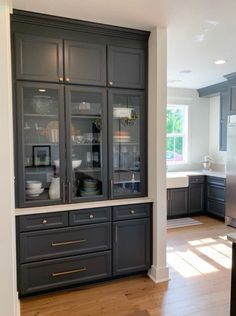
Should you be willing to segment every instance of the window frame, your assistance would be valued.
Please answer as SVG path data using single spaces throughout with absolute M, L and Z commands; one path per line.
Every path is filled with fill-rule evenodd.
M 175 137 L 182 137 L 183 139 L 183 160 L 179 161 L 172 160 L 167 160 L 167 157 L 166 159 L 166 163 L 167 165 L 184 164 L 188 162 L 188 118 L 189 114 L 188 105 L 180 104 L 167 104 L 167 105 L 166 109 L 171 108 L 179 108 L 183 110 L 183 132 L 181 133 L 167 133 L 167 130 L 166 133 L 166 146 L 167 144 L 167 138 L 172 136 Z M 166 153 L 167 151 L 167 146 L 166 148 Z

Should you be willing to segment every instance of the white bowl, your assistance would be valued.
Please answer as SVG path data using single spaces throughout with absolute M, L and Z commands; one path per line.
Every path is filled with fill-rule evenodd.
M 26 191 L 27 195 L 31 196 L 32 197 L 36 197 L 40 195 L 42 192 L 43 194 L 44 188 L 42 188 L 40 189 L 35 190 L 37 189 L 27 189 Z
M 27 189 L 31 189 L 40 190 L 42 186 L 42 182 L 40 181 L 32 180 L 28 180 L 27 182 L 26 180 L 26 185 Z
M 83 160 L 73 160 L 72 163 L 72 167 L 73 169 L 77 168 L 81 165 L 82 161 Z
M 82 161 L 83 160 L 73 160 L 72 163 L 72 167 L 73 169 L 77 168 L 81 165 Z M 54 163 L 57 168 L 61 167 L 60 166 L 60 161 L 58 160 L 54 160 Z

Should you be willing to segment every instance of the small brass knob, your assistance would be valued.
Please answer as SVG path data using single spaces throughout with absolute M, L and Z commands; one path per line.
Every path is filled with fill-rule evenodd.
M 42 222 L 43 224 L 47 224 L 47 220 L 45 218 Z
M 66 82 L 70 82 L 70 78 L 66 78 Z
M 59 80 L 61 82 L 63 82 L 63 77 L 60 77 Z
M 93 213 L 92 215 L 91 213 L 89 216 L 90 219 L 93 219 L 94 217 Z
M 109 81 L 109 85 L 112 86 L 113 84 L 113 82 L 111 81 Z
M 134 214 L 136 212 L 134 210 L 130 210 L 130 214 Z

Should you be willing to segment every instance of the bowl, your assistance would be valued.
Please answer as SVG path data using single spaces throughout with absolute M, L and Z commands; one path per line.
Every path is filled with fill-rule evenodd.
M 42 189 L 27 189 L 26 191 L 27 195 L 31 196 L 32 197 L 36 197 L 40 195 L 42 192 L 43 194 L 44 188 L 40 188 Z
M 27 182 L 26 180 L 26 185 L 27 189 L 38 190 L 40 190 L 42 186 L 42 182 L 41 181 L 33 180 L 28 180 Z
M 77 168 L 81 165 L 82 161 L 83 160 L 73 160 L 72 163 L 72 167 L 73 169 Z M 57 168 L 61 167 L 60 166 L 60 161 L 58 160 L 54 160 L 54 163 Z

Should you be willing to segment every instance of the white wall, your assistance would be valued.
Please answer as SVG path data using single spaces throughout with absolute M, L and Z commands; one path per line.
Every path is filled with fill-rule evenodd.
M 219 119 L 220 117 L 220 96 L 217 96 L 209 98 L 210 104 L 209 126 L 209 155 L 212 159 L 213 164 L 214 162 L 215 168 L 221 169 L 220 168 L 224 169 L 224 165 L 226 162 L 226 152 L 224 151 L 219 151 L 220 129 Z
M 209 98 L 199 98 L 197 90 L 192 89 L 172 88 L 168 88 L 167 95 L 167 104 L 188 105 L 189 118 L 188 121 L 188 162 L 183 164 L 168 165 L 168 170 L 172 171 L 177 170 L 192 170 L 202 168 L 203 156 L 208 155 L 209 149 L 209 102 L 210 104 Z
M 16 288 L 15 240 L 14 209 L 14 184 L 13 161 L 13 141 L 12 110 L 11 66 L 10 33 L 10 23 L 11 1 L 5 0 L 0 0 L 0 27 L 1 33 L 0 56 L 0 104 L 1 108 L 0 117 L 0 174 L 1 178 L 0 185 L 0 251 L 1 255 L 0 264 L 0 316 L 15 316 L 19 312 Z
M 166 83 L 167 63 L 166 65 L 167 53 L 166 40 L 167 38 L 166 29 L 161 29 L 153 28 L 149 41 L 149 88 L 148 127 L 148 133 L 149 137 L 148 144 L 148 180 L 149 196 L 154 200 L 153 207 L 153 264 L 149 272 L 149 276 L 156 282 L 164 281 L 168 279 L 168 268 L 166 262 L 166 228 L 167 224 L 166 189 L 166 160 L 165 156 L 166 148 Z

